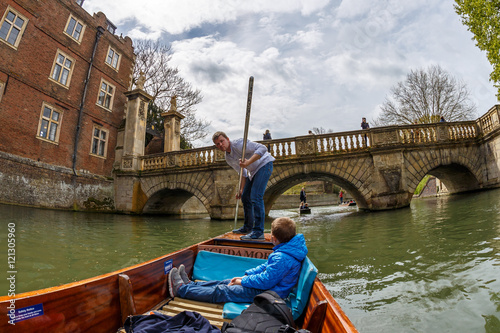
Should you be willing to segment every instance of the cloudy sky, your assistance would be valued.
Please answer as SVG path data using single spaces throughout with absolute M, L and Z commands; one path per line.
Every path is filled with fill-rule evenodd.
M 379 108 L 394 85 L 404 80 L 410 70 L 426 68 L 431 65 L 439 65 L 458 79 L 466 83 L 481 115 L 497 102 L 493 85 L 488 78 L 492 69 L 485 54 L 476 47 L 471 34 L 461 22 L 453 7 L 454 0 L 329 0 L 148 0 L 144 1 L 128 0 L 113 1 L 85 0 L 84 7 L 90 14 L 101 11 L 118 27 L 117 32 L 135 39 L 160 40 L 172 46 L 173 56 L 171 65 L 180 69 L 182 76 L 204 95 L 203 101 L 197 107 L 197 116 L 210 121 L 209 136 L 195 146 L 211 145 L 211 133 L 217 130 L 226 131 L 230 138 L 242 137 L 243 133 L 249 76 L 255 79 L 249 135 L 250 140 L 261 140 L 264 131 L 269 128 L 274 139 L 304 135 L 315 126 L 338 132 L 360 129 L 360 119 L 364 116 L 370 121 L 378 117 Z

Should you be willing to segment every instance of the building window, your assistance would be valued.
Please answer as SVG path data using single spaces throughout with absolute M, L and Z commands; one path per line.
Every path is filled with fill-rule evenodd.
M 101 81 L 100 89 L 98 97 L 97 104 L 105 108 L 106 109 L 111 110 L 112 108 L 115 89 L 115 87 L 104 80 Z
M 85 28 L 85 25 L 74 17 L 70 16 L 69 18 L 66 26 L 64 32 L 75 40 L 79 43 L 81 42 Z
M 70 57 L 63 53 L 62 51 L 58 50 L 53 65 L 50 78 L 51 79 L 61 84 L 66 87 L 69 87 L 72 73 L 74 66 L 74 60 Z
M 116 70 L 118 70 L 119 65 L 121 56 L 110 46 L 108 52 L 108 54 L 106 58 L 106 63 L 110 66 L 114 68 Z
M 62 113 L 58 110 L 49 105 L 44 103 L 42 107 L 37 137 L 46 140 L 57 143 L 59 139 L 60 126 L 62 115 Z
M 27 25 L 28 20 L 17 12 L 12 7 L 8 6 L 0 24 L 0 40 L 17 49 L 24 31 Z
M 112 34 L 115 34 L 116 28 L 116 26 L 108 20 L 106 22 L 107 26 L 107 30 Z
M 91 154 L 94 155 L 101 157 L 106 157 L 107 151 L 107 144 L 108 132 L 101 127 L 96 125 L 93 129 L 92 145 L 91 150 Z

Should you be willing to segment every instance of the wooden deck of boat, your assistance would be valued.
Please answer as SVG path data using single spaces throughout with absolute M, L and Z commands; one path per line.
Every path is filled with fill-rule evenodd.
M 167 305 L 164 306 L 158 311 L 164 314 L 171 316 L 175 316 L 175 315 L 184 311 L 190 311 L 199 313 L 208 320 L 213 325 L 221 328 L 224 322 L 230 322 L 231 320 L 222 318 L 223 304 L 219 304 L 207 303 L 189 300 L 176 297 L 170 301 Z

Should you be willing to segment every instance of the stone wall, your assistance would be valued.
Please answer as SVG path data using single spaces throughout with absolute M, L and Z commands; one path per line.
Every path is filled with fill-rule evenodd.
M 307 202 L 310 207 L 319 206 L 325 206 L 334 205 L 339 203 L 339 199 L 337 194 L 307 194 Z M 271 209 L 285 209 L 298 208 L 300 204 L 299 197 L 298 195 L 281 195 L 274 204 Z
M 114 211 L 114 200 L 113 183 L 111 179 L 91 175 L 75 176 L 70 168 L 60 167 L 0 152 L 0 203 L 16 204 L 35 207 L 92 211 Z

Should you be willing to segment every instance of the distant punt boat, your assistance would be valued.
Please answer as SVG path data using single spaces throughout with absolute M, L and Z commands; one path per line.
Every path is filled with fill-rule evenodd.
M 304 208 L 299 208 L 299 211 L 300 215 L 305 214 L 311 214 L 311 209 L 308 207 Z

